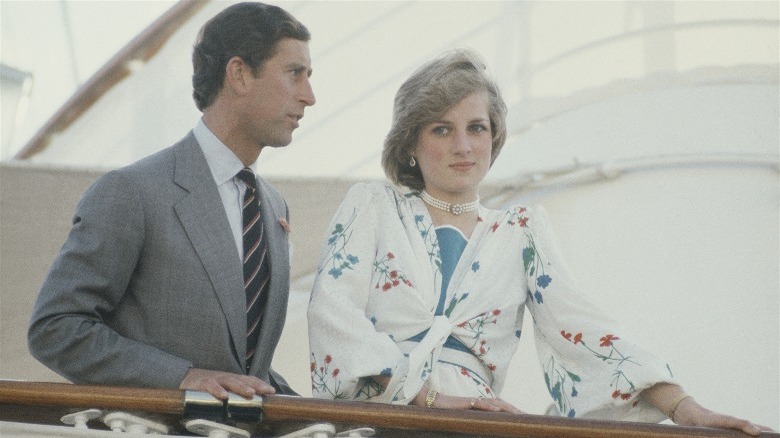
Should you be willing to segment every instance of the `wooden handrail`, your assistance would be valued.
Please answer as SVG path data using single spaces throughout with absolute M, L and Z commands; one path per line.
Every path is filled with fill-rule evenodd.
M 287 425 L 320 422 L 334 423 L 344 429 L 359 426 L 375 427 L 381 437 L 408 436 L 411 431 L 440 436 L 473 435 L 500 437 L 581 438 L 742 437 L 747 436 L 736 431 L 657 424 L 577 419 L 534 415 L 519 415 L 478 411 L 456 411 L 350 401 L 321 400 L 309 398 L 275 395 L 262 398 L 262 423 L 249 426 L 267 431 L 283 428 Z M 58 421 L 59 416 L 82 409 L 93 408 L 106 410 L 139 411 L 180 421 L 185 414 L 186 392 L 178 389 L 163 389 L 78 385 L 56 383 L 0 381 L 0 420 L 51 423 Z M 35 408 L 45 408 L 49 418 L 13 418 L 14 413 L 27 412 Z M 762 433 L 762 437 L 780 437 L 779 433 Z
M 183 391 L 176 389 L 138 388 L 103 386 L 77 385 L 62 383 L 7 381 L 0 380 L 0 404 L 27 406 L 90 408 L 143 411 L 166 414 L 179 415 L 184 414 L 184 404 Z

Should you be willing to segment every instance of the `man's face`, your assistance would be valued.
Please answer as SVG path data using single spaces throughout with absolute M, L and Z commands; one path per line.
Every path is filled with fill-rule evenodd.
M 260 146 L 285 146 L 292 141 L 292 131 L 299 126 L 299 120 L 303 117 L 305 108 L 314 104 L 316 100 L 309 79 L 312 71 L 308 43 L 300 40 L 285 38 L 277 43 L 275 54 L 264 62 L 256 76 L 250 79 L 250 89 L 246 101 L 244 128 L 254 143 Z

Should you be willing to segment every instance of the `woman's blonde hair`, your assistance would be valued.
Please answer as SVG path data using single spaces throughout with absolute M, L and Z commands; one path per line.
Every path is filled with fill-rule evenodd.
M 395 97 L 392 126 L 385 140 L 382 155 L 382 165 L 386 175 L 393 182 L 420 191 L 426 186 L 419 166 L 410 166 L 411 153 L 416 146 L 422 128 L 428 124 L 437 121 L 452 107 L 468 95 L 476 91 L 486 91 L 488 95 L 488 108 L 492 137 L 491 166 L 499 154 L 506 140 L 506 120 L 507 108 L 496 83 L 488 75 L 486 66 L 480 55 L 470 49 L 460 49 L 447 52 L 421 66 L 402 84 Z

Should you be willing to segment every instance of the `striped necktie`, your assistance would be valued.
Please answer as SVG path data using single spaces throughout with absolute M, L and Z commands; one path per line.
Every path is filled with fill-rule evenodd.
M 267 290 L 270 278 L 268 264 L 266 257 L 266 246 L 259 205 L 259 197 L 257 193 L 257 183 L 255 175 L 251 169 L 245 167 L 236 176 L 246 184 L 246 189 L 242 205 L 243 239 L 243 264 L 244 284 L 246 295 L 247 337 L 246 360 L 246 369 L 249 370 L 256 347 L 260 329 L 260 325 L 267 297 Z

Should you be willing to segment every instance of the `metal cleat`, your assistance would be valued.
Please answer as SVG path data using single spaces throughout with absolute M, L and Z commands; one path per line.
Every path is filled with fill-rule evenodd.
M 376 433 L 374 429 L 369 427 L 363 427 L 340 432 L 334 436 L 337 437 L 341 437 L 358 438 L 371 437 L 375 436 Z
M 104 416 L 102 420 L 113 432 L 123 432 L 139 434 L 159 434 L 163 435 L 168 434 L 169 430 L 168 426 L 123 412 L 112 412 Z
M 61 422 L 67 425 L 70 425 L 77 429 L 89 429 L 87 422 L 94 419 L 98 418 L 102 415 L 102 411 L 97 409 L 90 409 L 66 415 L 61 418 Z
M 185 426 L 188 431 L 201 436 L 206 436 L 212 438 L 246 438 L 250 437 L 250 433 L 246 430 L 226 425 L 221 423 L 200 419 L 186 421 Z
M 300 430 L 284 435 L 278 438 L 331 438 L 335 436 L 335 426 L 328 423 L 318 423 Z

